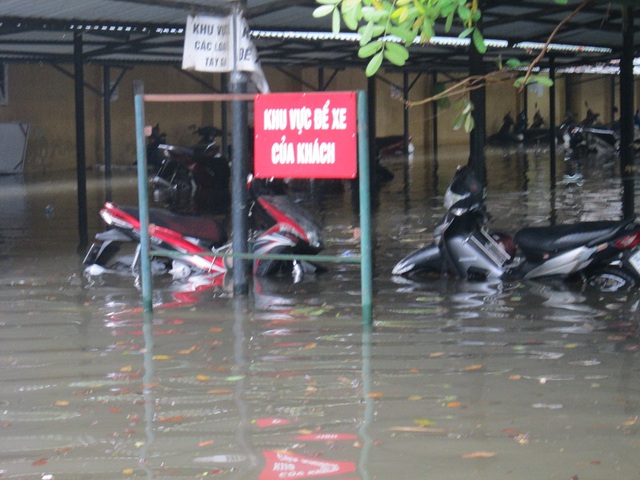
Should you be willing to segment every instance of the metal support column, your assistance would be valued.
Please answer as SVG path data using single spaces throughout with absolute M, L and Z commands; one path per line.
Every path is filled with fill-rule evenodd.
M 634 127 L 633 123 L 634 107 L 634 85 L 633 66 L 634 56 L 633 7 L 623 7 L 623 24 L 622 28 L 623 42 L 623 49 L 620 64 L 620 137 L 621 172 L 623 189 L 623 216 L 627 218 L 634 214 L 634 153 L 633 149 Z
M 472 113 L 474 120 L 475 126 L 470 135 L 470 163 L 479 181 L 484 185 L 487 183 L 485 157 L 484 150 L 485 146 L 486 126 L 486 90 L 484 86 L 483 87 L 473 90 L 470 95 L 471 102 L 473 103 L 474 109 Z M 472 42 L 470 53 L 470 75 L 483 75 L 484 71 L 482 55 L 477 50 Z
M 370 325 L 372 321 L 372 257 L 371 224 L 370 168 L 369 164 L 370 160 L 368 150 L 370 142 L 366 141 L 369 139 L 368 125 L 370 117 L 367 111 L 367 105 L 371 99 L 365 97 L 365 92 L 359 91 L 357 95 L 358 121 L 358 155 L 359 177 L 359 200 L 361 239 L 361 278 L 362 312 L 363 324 Z
M 549 93 L 549 137 L 550 159 L 550 185 L 551 189 L 555 189 L 556 185 L 556 106 L 555 64 L 556 62 L 552 54 L 549 58 L 549 77 L 553 83 L 550 88 Z
M 85 250 L 88 244 L 88 228 L 87 205 L 86 176 L 86 156 L 85 133 L 84 100 L 83 45 L 82 32 L 74 32 L 74 76 L 75 98 L 76 135 L 77 189 L 78 211 L 78 222 L 79 240 L 78 251 L 80 252 Z
M 438 157 L 438 104 L 437 100 L 432 102 L 433 120 L 433 151 L 434 161 L 437 165 Z M 438 76 L 437 72 L 433 72 L 431 94 L 432 96 L 436 93 L 438 82 L 437 80 Z
M 244 254 L 248 253 L 248 197 L 247 186 L 248 164 L 247 159 L 248 125 L 248 107 L 246 101 L 235 100 L 231 102 L 232 132 L 232 224 L 233 231 L 232 238 L 233 253 Z M 248 263 L 246 259 L 234 257 L 233 278 L 234 295 L 246 295 L 248 291 Z M 231 73 L 230 91 L 234 94 L 243 94 L 247 92 L 248 74 L 236 71 Z
M 103 66 L 103 104 L 104 138 L 104 154 L 106 201 L 112 201 L 112 186 L 111 182 L 112 178 L 112 161 L 111 138 L 111 85 L 110 70 L 109 66 Z
M 409 147 L 409 140 L 410 136 L 409 131 L 409 110 L 406 105 L 406 103 L 409 99 L 409 93 L 410 89 L 409 82 L 409 76 L 408 72 L 404 71 L 403 74 L 403 99 L 405 103 L 403 113 L 403 125 L 404 147 L 404 153 L 407 154 Z
M 248 163 L 248 106 L 246 101 L 234 100 L 231 104 L 232 136 L 232 165 L 231 169 L 232 203 L 232 247 L 234 254 L 246 255 L 249 251 L 248 244 L 248 193 L 247 189 Z M 237 59 L 234 54 L 238 51 L 237 41 L 242 33 L 235 30 L 239 27 L 238 19 L 241 18 L 247 4 L 246 0 L 238 0 L 234 6 L 233 12 L 234 18 L 233 24 L 234 58 L 233 63 L 234 69 L 231 73 L 229 90 L 233 94 L 247 94 L 249 78 L 249 74 L 237 70 Z M 235 256 L 233 270 L 233 290 L 235 295 L 247 295 L 249 290 L 248 260 Z
M 376 80 L 375 76 L 367 78 L 367 98 L 368 120 L 369 151 L 370 158 L 375 164 L 377 161 L 376 154 L 377 154 L 375 145 L 376 141 Z
M 146 312 L 152 312 L 152 288 L 150 250 L 149 219 L 149 207 L 147 173 L 146 142 L 144 134 L 144 123 L 145 119 L 144 106 L 144 87 L 142 81 L 139 80 L 134 82 L 134 103 L 135 117 L 138 190 L 140 232 L 140 270 L 143 304 L 143 310 Z

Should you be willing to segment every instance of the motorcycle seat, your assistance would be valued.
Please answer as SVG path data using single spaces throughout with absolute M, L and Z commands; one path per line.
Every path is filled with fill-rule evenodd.
M 223 245 L 227 240 L 227 236 L 223 228 L 218 221 L 211 217 L 205 216 L 185 215 L 177 214 L 163 209 L 153 208 L 149 208 L 149 223 L 172 230 L 182 235 L 196 238 L 211 243 L 212 246 L 218 247 Z M 138 208 L 129 206 L 121 206 L 120 209 L 133 216 L 138 219 Z
M 547 254 L 570 250 L 582 246 L 591 246 L 608 240 L 629 223 L 629 221 L 592 221 L 563 225 L 539 227 L 526 227 L 515 234 L 514 241 L 526 256 L 543 256 Z

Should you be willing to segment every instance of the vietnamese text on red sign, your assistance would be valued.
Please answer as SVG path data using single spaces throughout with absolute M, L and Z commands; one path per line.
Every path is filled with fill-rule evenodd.
M 275 94 L 261 97 L 268 100 L 267 105 L 256 101 L 256 144 L 255 167 L 257 176 L 340 178 L 354 178 L 356 171 L 356 131 L 354 105 L 351 93 L 325 94 L 281 94 L 279 100 L 273 98 Z
M 343 131 L 347 129 L 347 111 L 346 107 L 331 108 L 329 99 L 322 108 L 313 109 L 306 107 L 287 110 L 282 108 L 266 109 L 264 113 L 264 131 L 280 131 L 285 132 L 289 130 L 302 134 L 305 130 L 312 130 L 319 131 L 334 130 Z M 336 143 L 331 141 L 320 141 L 316 138 L 313 142 L 297 142 L 287 139 L 287 135 L 282 135 L 281 142 L 273 144 L 271 148 L 271 159 L 274 164 L 336 164 Z

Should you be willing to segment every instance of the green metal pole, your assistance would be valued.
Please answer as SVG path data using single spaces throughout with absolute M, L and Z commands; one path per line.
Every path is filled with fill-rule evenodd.
M 143 308 L 145 312 L 152 312 L 152 291 L 149 232 L 149 208 L 148 195 L 146 145 L 144 133 L 144 89 L 143 82 L 139 80 L 134 82 L 134 96 L 137 154 L 137 168 L 140 234 L 140 270 L 142 290 Z
M 357 91 L 357 98 L 358 110 L 357 114 L 358 128 L 358 159 L 359 181 L 360 220 L 361 238 L 361 287 L 363 324 L 370 325 L 372 321 L 372 259 L 371 236 L 370 186 L 368 112 L 366 91 Z

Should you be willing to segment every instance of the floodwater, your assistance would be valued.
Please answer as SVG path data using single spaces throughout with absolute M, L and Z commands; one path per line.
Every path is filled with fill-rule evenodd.
M 464 152 L 446 150 L 437 163 L 423 155 L 384 159 L 396 178 L 379 190 L 374 207 L 374 320 L 372 328 L 362 328 L 357 265 L 329 264 L 328 272 L 295 285 L 287 278 L 259 279 L 246 298 L 233 298 L 226 283 L 154 281 L 154 313 L 143 314 L 135 279 L 123 275 L 91 281 L 84 277 L 78 243 L 74 176 L 1 177 L 0 247 L 0 479 L 76 480 L 85 479 L 274 479 L 313 478 L 406 480 L 421 479 L 632 479 L 640 471 L 640 358 L 638 294 L 603 294 L 578 284 L 555 282 L 470 282 L 445 279 L 418 284 L 391 278 L 390 269 L 400 258 L 428 240 L 442 213 L 442 194 L 457 164 L 466 162 Z M 489 210 L 493 215 L 493 228 L 511 233 L 526 225 L 620 217 L 616 164 L 590 159 L 580 165 L 558 159 L 559 186 L 553 195 L 549 193 L 548 152 L 495 150 L 489 154 Z M 327 192 L 315 185 L 292 192 L 323 221 L 329 254 L 351 256 L 358 251 L 357 220 L 351 192 Z M 135 170 L 115 174 L 113 199 L 121 203 L 136 201 Z M 90 235 L 102 228 L 96 212 L 104 198 L 101 175 L 90 176 L 89 199 Z

